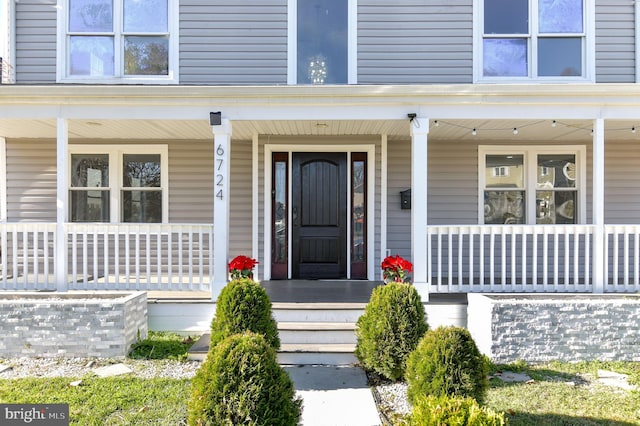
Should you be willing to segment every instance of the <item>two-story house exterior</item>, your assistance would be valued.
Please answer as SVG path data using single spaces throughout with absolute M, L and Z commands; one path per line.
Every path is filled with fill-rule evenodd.
M 210 290 L 213 299 L 227 280 L 228 260 L 241 253 L 258 259 L 257 279 L 381 280 L 380 262 L 385 256 L 399 254 L 414 263 L 413 281 L 426 301 L 429 293 L 502 292 L 637 292 L 640 288 L 640 24 L 638 3 L 612 0 L 257 0 L 246 3 L 217 0 L 4 0 L 1 46 L 3 77 L 0 89 L 0 205 L 1 289 L 91 289 Z

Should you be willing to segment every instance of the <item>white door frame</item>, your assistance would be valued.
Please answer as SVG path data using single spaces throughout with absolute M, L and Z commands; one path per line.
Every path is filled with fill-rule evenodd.
M 367 158 L 367 280 L 374 280 L 374 270 L 373 266 L 375 251 L 375 179 L 375 144 L 355 144 L 337 145 L 307 144 L 303 145 L 293 144 L 264 144 L 264 187 L 263 191 L 264 227 L 263 243 L 264 251 L 263 256 L 264 262 L 263 269 L 265 281 L 271 279 L 271 240 L 272 236 L 271 227 L 272 218 L 271 197 L 266 195 L 270 193 L 272 186 L 272 153 L 277 152 L 285 152 L 289 154 L 288 173 L 291 177 L 292 165 L 292 156 L 294 152 L 347 152 L 348 171 L 347 176 L 347 211 L 351 212 L 351 200 L 349 195 L 351 186 L 351 152 L 366 152 Z M 351 238 L 347 238 L 347 278 L 351 277 L 350 262 L 351 248 L 349 242 Z M 289 248 L 288 255 L 288 278 L 291 278 L 292 269 L 291 252 Z M 288 223 L 291 224 L 291 204 L 290 201 L 287 209 Z M 288 231 L 288 248 L 292 246 L 292 233 Z M 347 219 L 347 235 L 351 236 L 351 223 Z M 287 191 L 291 195 L 292 183 L 289 178 Z

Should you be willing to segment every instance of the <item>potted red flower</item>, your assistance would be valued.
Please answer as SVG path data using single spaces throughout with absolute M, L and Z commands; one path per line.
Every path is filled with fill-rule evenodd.
M 413 268 L 412 263 L 397 255 L 393 256 L 389 256 L 384 259 L 381 265 L 383 272 L 383 278 L 385 283 L 392 282 L 405 282 L 407 278 L 407 274 L 412 272 Z
M 246 256 L 241 255 L 235 257 L 229 264 L 229 271 L 232 279 L 236 279 L 245 278 L 253 279 L 253 269 L 255 265 L 259 263 L 256 259 L 250 258 Z

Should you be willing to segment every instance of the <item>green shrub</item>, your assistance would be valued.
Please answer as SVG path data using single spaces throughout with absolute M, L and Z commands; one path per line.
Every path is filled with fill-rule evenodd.
M 191 395 L 188 405 L 188 425 L 297 425 L 301 412 L 301 401 L 295 398 L 293 384 L 288 374 L 278 365 L 274 348 L 267 343 L 261 334 L 248 332 L 227 337 L 212 349 L 192 380 Z
M 230 281 L 222 290 L 217 300 L 215 316 L 211 324 L 211 338 L 210 349 L 224 338 L 247 331 L 262 334 L 270 345 L 277 350 L 280 346 L 277 324 L 273 317 L 271 302 L 265 290 L 259 284 L 248 278 L 244 278 Z
M 413 353 L 408 356 L 406 374 L 409 400 L 414 404 L 421 395 L 446 395 L 475 398 L 481 404 L 488 388 L 488 366 L 485 358 L 479 351 L 468 330 L 460 327 L 440 327 L 426 333 Z
M 392 282 L 375 288 L 362 316 L 358 319 L 356 331 L 357 339 L 356 356 L 364 368 L 377 373 L 391 380 L 397 380 L 403 377 L 407 357 L 416 347 L 421 338 L 428 329 L 424 308 L 419 295 L 413 285 L 405 283 Z
M 503 413 L 497 413 L 487 408 L 481 407 L 473 398 L 453 397 L 445 395 L 437 396 L 427 396 L 423 395 L 418 397 L 414 404 L 409 423 L 410 426 L 439 425 L 474 426 L 502 426 L 507 424 Z

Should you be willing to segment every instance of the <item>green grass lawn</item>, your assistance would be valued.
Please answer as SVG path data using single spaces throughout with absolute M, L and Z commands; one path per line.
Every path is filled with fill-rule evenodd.
M 628 374 L 630 383 L 640 384 L 640 363 L 617 363 L 582 362 L 580 363 L 554 363 L 536 366 L 527 366 L 523 364 L 498 367 L 503 369 L 514 370 L 528 374 L 534 381 L 527 383 L 504 383 L 498 379 L 491 379 L 491 386 L 486 399 L 486 405 L 494 410 L 506 412 L 510 425 L 555 425 L 559 426 L 580 425 L 609 425 L 613 426 L 640 425 L 640 391 L 630 391 L 603 385 L 597 382 L 597 371 L 601 369 Z
M 64 403 L 69 405 L 70 425 L 185 425 L 187 400 L 189 396 L 190 379 L 143 379 L 128 377 L 104 378 L 84 377 L 80 386 L 70 386 L 71 378 L 35 378 L 0 380 L 0 402 L 5 403 Z
M 595 380 L 599 369 L 628 374 L 630 383 L 640 385 L 640 363 L 554 363 L 532 367 L 523 363 L 506 366 L 494 366 L 493 371 L 500 369 L 527 373 L 533 380 L 529 383 L 504 383 L 494 377 L 485 404 L 494 410 L 506 412 L 510 425 L 548 425 L 559 426 L 606 425 L 615 426 L 640 425 L 640 391 L 627 391 L 598 384 Z M 185 423 L 190 387 L 190 379 L 143 379 L 131 377 L 100 378 L 89 376 L 78 378 L 53 378 L 0 379 L 0 403 L 68 403 L 70 407 L 70 425 L 180 425 Z M 132 359 L 185 359 L 190 342 L 180 336 L 164 333 L 151 333 L 149 338 L 137 345 L 132 352 Z M 70 386 L 71 381 L 82 379 L 80 386 Z

